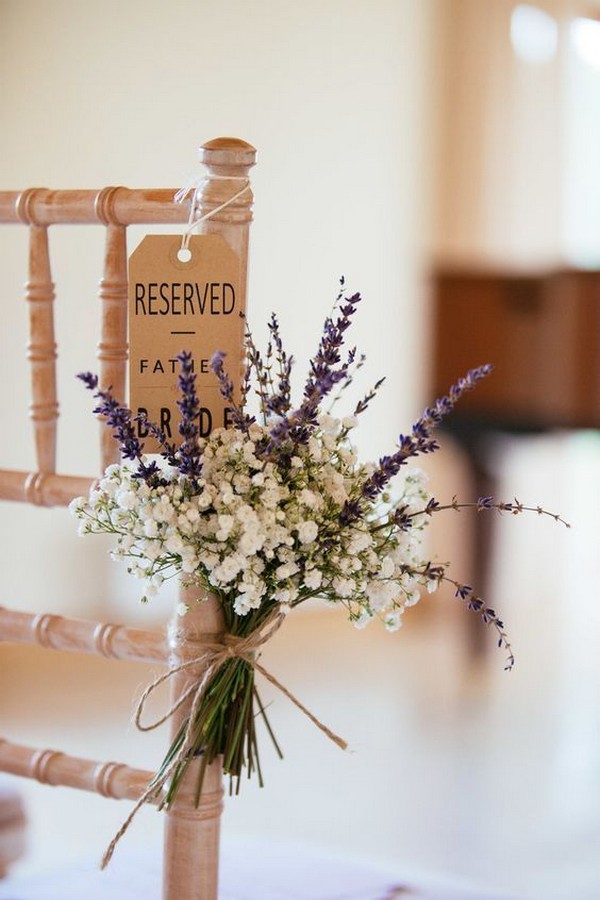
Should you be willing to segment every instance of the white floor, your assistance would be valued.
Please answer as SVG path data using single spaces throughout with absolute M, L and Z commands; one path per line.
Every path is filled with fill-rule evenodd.
M 584 434 L 574 440 L 542 439 L 507 446 L 500 471 L 506 495 L 554 506 L 574 522 L 570 533 L 543 519 L 499 518 L 493 599 L 513 638 L 518 663 L 512 674 L 503 673 L 503 654 L 491 647 L 484 665 L 469 665 L 465 652 L 463 615 L 452 598 L 426 598 L 428 608 L 415 609 L 403 630 L 394 637 L 374 629 L 358 633 L 335 613 L 313 611 L 292 617 L 264 654 L 264 661 L 316 714 L 351 743 L 351 751 L 343 754 L 282 698 L 264 689 L 272 700 L 271 717 L 287 757 L 279 763 L 264 739 L 265 790 L 244 784 L 241 796 L 228 800 L 222 828 L 227 836 L 307 842 L 324 850 L 412 871 L 416 869 L 462 877 L 529 900 L 596 900 L 600 895 L 600 652 L 599 556 L 600 514 L 600 439 Z M 54 747 L 100 759 L 120 759 L 149 769 L 159 758 L 162 736 L 136 734 L 129 724 L 131 696 L 151 674 L 129 664 L 63 656 L 58 657 L 28 648 L 3 648 L 0 702 L 3 732 L 13 741 Z M 61 862 L 101 853 L 127 809 L 125 805 L 23 782 L 31 823 L 31 851 L 20 870 L 37 874 Z M 159 840 L 160 816 L 144 810 L 125 839 L 132 850 Z M 22 686 L 18 694 L 9 665 L 18 667 Z M 454 537 L 465 519 L 449 522 Z

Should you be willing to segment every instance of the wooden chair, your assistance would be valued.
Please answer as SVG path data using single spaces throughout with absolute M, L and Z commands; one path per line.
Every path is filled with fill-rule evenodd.
M 95 477 L 56 473 L 56 442 L 58 411 L 56 383 L 56 348 L 53 309 L 54 292 L 49 259 L 49 226 L 68 224 L 102 224 L 106 230 L 104 273 L 98 289 L 102 312 L 98 350 L 100 385 L 111 388 L 116 397 L 124 400 L 128 352 L 127 335 L 127 226 L 138 224 L 184 223 L 188 219 L 189 203 L 174 203 L 175 190 L 134 190 L 112 186 L 99 191 L 30 189 L 20 192 L 0 192 L 0 223 L 24 223 L 30 232 L 29 277 L 26 287 L 30 330 L 28 356 L 31 366 L 31 409 L 37 461 L 36 472 L 0 470 L 0 499 L 48 506 L 68 504 L 73 497 L 86 493 Z M 176 665 L 197 656 L 197 643 L 202 634 L 222 631 L 221 613 L 215 600 L 210 599 L 185 616 L 175 616 L 168 635 L 105 623 L 72 619 L 36 611 L 30 614 L 0 609 L 0 640 L 22 643 L 36 643 L 45 648 L 100 655 L 107 657 Z M 216 762 L 206 776 L 199 806 L 194 802 L 194 771 L 190 772 L 165 818 L 163 897 L 169 900 L 212 900 L 217 896 L 219 825 L 222 803 L 221 769 Z M 0 770 L 52 785 L 65 785 L 114 798 L 137 800 L 153 774 L 116 763 L 76 758 L 54 750 L 24 747 L 4 739 L 0 741 Z M 255 161 L 255 149 L 239 139 L 220 138 L 203 145 L 200 157 L 208 172 L 200 198 L 200 215 L 216 210 L 239 191 L 239 178 L 246 178 Z M 200 225 L 203 233 L 219 233 L 240 257 L 242 293 L 245 293 L 252 192 L 248 190 Z M 102 468 L 115 460 L 118 454 L 108 428 L 101 428 Z M 183 682 L 200 674 L 187 672 L 174 678 L 173 691 L 179 694 Z

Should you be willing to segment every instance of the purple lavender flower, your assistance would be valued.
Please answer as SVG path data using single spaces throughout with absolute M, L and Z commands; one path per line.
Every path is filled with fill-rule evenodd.
M 338 319 L 328 317 L 325 321 L 322 335 L 317 352 L 310 364 L 311 371 L 304 389 L 304 399 L 299 409 L 288 414 L 271 430 L 271 439 L 268 449 L 271 450 L 290 439 L 295 443 L 307 443 L 310 433 L 316 426 L 319 407 L 323 399 L 329 395 L 335 386 L 349 377 L 349 369 L 354 359 L 355 351 L 351 351 L 345 361 L 341 363 L 341 351 L 344 341 L 344 334 L 351 324 L 351 320 L 361 299 L 361 295 L 357 293 L 341 302 L 341 294 L 337 296 L 340 303 Z
M 492 366 L 488 364 L 471 370 L 450 389 L 449 394 L 437 400 L 432 407 L 428 407 L 413 426 L 411 435 L 399 435 L 399 449 L 393 455 L 380 458 L 378 467 L 372 475 L 364 482 L 361 493 L 361 499 L 371 502 L 379 496 L 386 486 L 408 460 L 416 455 L 430 453 L 438 449 L 438 443 L 431 437 L 431 432 L 441 421 L 444 416 L 448 415 L 465 392 L 471 389 L 492 371 Z M 345 525 L 360 518 L 362 508 L 359 500 L 345 503 L 340 516 L 341 523 Z
M 235 398 L 233 381 L 225 369 L 224 365 L 224 361 L 226 354 L 218 350 L 213 356 L 210 363 L 211 370 L 218 380 L 221 396 L 228 402 L 231 413 L 231 419 L 235 427 L 246 434 L 250 425 L 255 419 L 245 414 L 242 407 L 238 404 Z M 246 374 L 246 379 L 250 378 L 248 370 Z
M 132 423 L 134 420 L 129 409 L 120 405 L 110 392 L 110 388 L 105 391 L 98 389 L 98 377 L 90 372 L 79 373 L 77 377 L 85 384 L 86 388 L 94 392 L 94 397 L 102 401 L 92 410 L 95 414 L 103 416 L 107 426 L 113 428 L 113 437 L 117 440 L 122 457 L 137 462 L 136 476 L 141 478 L 150 484 L 157 484 L 160 477 L 160 472 L 155 462 L 148 464 L 143 460 L 143 445 L 138 438 Z
M 252 371 L 255 373 L 257 385 L 257 394 L 259 398 L 262 416 L 266 420 L 269 413 L 269 381 L 267 369 L 263 360 L 260 352 L 254 341 L 251 331 L 246 323 L 245 341 L 246 359 L 246 367 L 242 390 L 243 405 L 249 393 Z
M 468 610 L 479 614 L 485 624 L 493 626 L 497 633 L 497 644 L 499 648 L 504 648 L 507 653 L 507 659 L 505 667 L 505 671 L 510 671 L 514 667 L 515 660 L 510 643 L 504 629 L 504 623 L 498 616 L 494 609 L 490 607 L 486 607 L 484 600 L 475 594 L 471 586 L 466 584 L 461 584 L 445 577 L 444 579 L 455 585 L 455 596 L 459 598 L 465 602 Z
M 146 463 L 143 458 L 144 445 L 138 438 L 133 423 L 137 421 L 143 421 L 150 434 L 155 437 L 161 448 L 161 454 L 169 464 L 179 469 L 180 473 L 194 479 L 200 476 L 202 467 L 198 442 L 199 429 L 198 422 L 200 406 L 195 387 L 196 376 L 193 371 L 193 354 L 183 351 L 177 358 L 181 365 L 178 383 L 180 395 L 177 405 L 181 414 L 179 429 L 183 441 L 180 447 L 168 441 L 163 430 L 143 416 L 134 417 L 129 409 L 120 405 L 112 395 L 109 389 L 105 391 L 98 390 L 98 377 L 90 372 L 80 373 L 78 377 L 100 402 L 93 412 L 104 417 L 108 426 L 114 429 L 113 436 L 118 442 L 122 458 L 137 461 L 136 477 L 140 477 L 153 486 L 165 483 L 161 477 L 159 468 L 155 462 Z
M 268 407 L 270 412 L 276 415 L 285 416 L 291 408 L 291 390 L 290 377 L 293 364 L 293 357 L 288 357 L 282 342 L 278 320 L 275 313 L 272 313 L 268 326 L 271 334 L 272 341 L 275 346 L 278 369 L 277 374 L 277 392 L 268 399 Z M 271 353 L 271 343 L 268 349 Z
M 182 443 L 177 453 L 178 465 L 181 474 L 190 476 L 194 479 L 200 476 L 202 468 L 200 449 L 198 443 L 200 405 L 196 391 L 196 375 L 193 370 L 193 358 L 191 352 L 183 351 L 177 356 L 181 367 L 178 379 L 178 384 L 180 395 L 177 405 L 181 415 L 179 426 L 179 432 L 183 439 Z
M 79 378 L 83 382 L 87 389 L 94 391 L 97 389 L 98 383 L 98 376 L 88 371 L 80 373 L 75 377 Z
M 377 381 L 366 395 L 357 404 L 354 411 L 354 415 L 357 416 L 366 411 L 370 403 L 374 398 L 385 381 L 385 377 L 383 377 Z M 364 360 L 364 357 L 360 358 Z
M 168 441 L 165 431 L 159 427 L 148 418 L 146 414 L 139 414 L 135 417 L 135 421 L 142 423 L 147 431 L 157 442 L 161 448 L 160 454 L 172 467 L 178 467 L 179 463 L 178 458 L 178 448 L 176 444 Z

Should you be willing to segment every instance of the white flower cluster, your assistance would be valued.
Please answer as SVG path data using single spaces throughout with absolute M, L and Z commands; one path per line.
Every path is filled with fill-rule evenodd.
M 400 626 L 403 609 L 419 600 L 418 585 L 432 586 L 432 581 L 422 574 L 425 564 L 419 554 L 421 534 L 429 518 L 423 511 L 429 499 L 421 472 L 413 469 L 404 479 L 399 495 L 384 494 L 374 505 L 361 498 L 361 488 L 375 467 L 359 463 L 349 435 L 357 420 L 323 416 L 307 444 L 296 444 L 293 457 L 273 455 L 273 459 L 256 452 L 269 435 L 268 427 L 252 423 L 247 434 L 235 429 L 219 429 L 200 442 L 203 472 L 196 483 L 181 476 L 177 470 L 164 469 L 161 485 L 152 488 L 127 466 L 111 465 L 89 497 L 73 500 L 71 510 L 80 521 L 80 533 L 110 532 L 118 537 L 114 557 L 129 559 L 131 573 L 147 580 L 146 593 L 152 595 L 166 577 L 182 572 L 187 578 L 219 593 L 240 617 L 268 602 L 276 602 L 284 613 L 307 598 L 318 596 L 345 606 L 352 621 L 360 627 L 376 616 L 392 631 Z M 360 498 L 365 514 L 346 525 L 339 520 L 346 502 Z M 403 510 L 403 525 L 400 529 L 393 518 L 397 510 Z

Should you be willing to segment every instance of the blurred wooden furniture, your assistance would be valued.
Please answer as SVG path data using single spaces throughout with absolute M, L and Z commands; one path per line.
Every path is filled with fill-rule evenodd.
M 484 362 L 492 362 L 496 371 L 462 400 L 445 426 L 459 435 L 469 430 L 482 432 L 499 429 L 518 432 L 557 428 L 587 428 L 600 427 L 600 272 L 565 270 L 528 274 L 442 270 L 434 273 L 433 391 L 436 396 L 446 392 L 449 386 L 468 369 Z
M 495 480 L 489 462 L 493 440 L 499 433 L 532 434 L 551 429 L 600 427 L 600 272 L 565 269 L 529 273 L 486 270 L 441 268 L 433 273 L 433 349 L 432 396 L 440 396 L 470 368 L 490 361 L 496 370 L 461 400 L 442 427 L 455 438 L 467 454 L 477 496 L 495 494 Z M 478 515 L 473 558 L 477 590 L 487 591 L 492 518 Z M 473 629 L 474 649 L 481 649 L 482 628 Z
M 0 879 L 5 877 L 11 864 L 21 857 L 25 850 L 26 840 L 26 818 L 21 796 L 13 786 L 3 780 L 0 784 Z
M 118 399 L 124 400 L 127 358 L 127 226 L 134 224 L 184 223 L 188 221 L 189 203 L 174 203 L 175 190 L 133 190 L 111 186 L 102 190 L 53 191 L 42 189 L 0 193 L 0 222 L 28 225 L 30 234 L 29 279 L 26 286 L 30 325 L 31 408 L 38 469 L 33 472 L 0 470 L 0 499 L 27 502 L 42 506 L 67 505 L 73 497 L 87 493 L 95 475 L 79 476 L 56 473 L 56 439 L 58 412 L 56 385 L 56 346 L 53 311 L 54 291 L 50 267 L 48 227 L 66 224 L 100 224 L 106 228 L 105 265 L 99 291 L 102 314 L 97 356 L 100 363 L 100 386 L 109 387 Z M 29 614 L 0 610 L 0 640 L 37 643 L 44 647 L 103 655 L 108 657 L 175 664 L 197 654 L 197 642 L 205 632 L 213 634 L 221 630 L 219 605 L 213 597 L 184 616 L 175 616 L 168 636 L 109 624 L 67 619 L 40 612 Z M 223 794 L 220 763 L 215 763 L 207 771 L 200 803 L 196 803 L 193 763 L 175 802 L 166 815 L 163 893 L 164 900 L 215 900 L 217 893 L 219 826 Z M 216 213 L 200 225 L 201 233 L 219 233 L 240 258 L 241 307 L 245 303 L 249 227 L 252 216 L 252 193 L 249 187 L 231 203 L 255 162 L 255 148 L 239 139 L 220 138 L 203 145 L 200 156 L 207 172 L 199 200 L 198 214 Z M 28 748 L 0 739 L 0 769 L 53 785 L 66 785 L 116 798 L 139 799 L 153 773 L 131 769 L 126 765 L 75 758 L 53 750 Z M 107 427 L 101 426 L 102 468 L 115 460 L 119 453 Z M 74 331 L 66 339 L 82 341 L 82 336 Z

